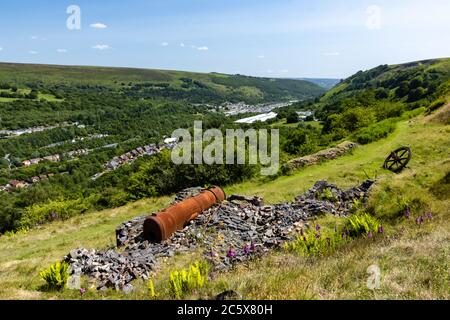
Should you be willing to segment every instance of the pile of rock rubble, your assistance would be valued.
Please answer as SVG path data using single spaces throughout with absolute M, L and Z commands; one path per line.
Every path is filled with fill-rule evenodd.
M 215 270 L 224 270 L 236 263 L 245 261 L 260 256 L 272 248 L 280 246 L 283 242 L 294 239 L 297 233 L 308 224 L 308 220 L 324 213 L 345 216 L 351 212 L 355 199 L 362 200 L 366 198 L 373 181 L 369 180 L 359 186 L 348 190 L 342 190 L 327 182 L 320 181 L 293 202 L 273 205 L 264 205 L 263 199 L 258 197 L 232 196 L 226 201 L 205 211 L 195 220 L 190 222 L 185 229 L 177 232 L 168 240 L 161 243 L 151 243 L 144 239 L 142 235 L 145 216 L 138 217 L 119 226 L 116 231 L 117 246 L 121 248 L 120 253 L 114 250 L 100 251 L 81 249 L 72 250 L 65 260 L 70 264 L 70 273 L 76 277 L 85 275 L 94 280 L 98 290 L 113 288 L 126 291 L 132 288 L 130 282 L 139 278 L 146 279 L 157 267 L 158 258 L 173 256 L 177 253 L 188 252 L 201 248 Z M 175 202 L 200 193 L 202 188 L 192 188 L 184 191 L 177 195 Z

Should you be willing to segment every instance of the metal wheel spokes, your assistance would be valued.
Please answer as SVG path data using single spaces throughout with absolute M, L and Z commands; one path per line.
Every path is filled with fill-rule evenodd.
M 384 168 L 391 171 L 395 173 L 397 173 L 403 170 L 409 162 L 411 160 L 412 154 L 411 149 L 408 147 L 403 147 L 398 149 L 397 149 L 392 152 L 391 153 L 385 161 L 384 164 L 383 168 Z

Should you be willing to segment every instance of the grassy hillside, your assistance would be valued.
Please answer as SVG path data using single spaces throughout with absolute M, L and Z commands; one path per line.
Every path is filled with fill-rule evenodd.
M 254 103 L 261 102 L 311 98 L 319 96 L 325 92 L 323 88 L 308 81 L 251 77 L 239 75 L 230 75 L 215 73 L 199 73 L 163 70 L 78 66 L 41 65 L 23 64 L 0 63 L 0 83 L 6 83 L 20 87 L 28 85 L 46 87 L 50 89 L 66 86 L 104 86 L 119 92 L 129 93 L 130 89 L 140 88 L 140 95 L 146 96 L 183 98 L 193 102 L 209 102 L 242 101 Z
M 342 187 L 352 186 L 366 179 L 366 174 L 378 179 L 370 198 L 367 210 L 383 221 L 386 230 L 385 235 L 372 240 L 360 239 L 326 256 L 305 258 L 281 251 L 271 253 L 264 259 L 239 266 L 236 270 L 217 275 L 207 287 L 191 298 L 205 297 L 227 289 L 237 290 L 246 299 L 346 299 L 350 298 L 363 299 L 449 299 L 450 223 L 449 173 L 450 128 L 447 123 L 450 106 L 448 105 L 436 115 L 424 116 L 400 122 L 392 135 L 375 143 L 360 147 L 351 154 L 298 172 L 293 175 L 262 183 L 248 182 L 232 186 L 226 189 L 227 194 L 238 193 L 263 195 L 270 203 L 288 200 L 308 189 L 316 180 L 325 179 Z M 79 298 L 79 292 L 67 290 L 61 293 L 49 293 L 41 291 L 42 282 L 38 276 L 38 272 L 76 247 L 106 248 L 114 245 L 114 229 L 117 224 L 134 216 L 156 210 L 169 202 L 170 198 L 156 198 L 136 202 L 120 208 L 93 213 L 39 227 L 27 233 L 0 237 L 0 298 L 17 298 L 21 299 L 54 298 L 58 299 Z M 395 175 L 380 168 L 389 151 L 403 145 L 411 146 L 414 158 L 403 173 Z M 168 298 L 167 287 L 168 271 L 188 265 L 194 254 L 178 256 L 164 264 L 156 279 L 156 288 L 161 298 Z M 145 284 L 137 285 L 139 290 L 127 296 L 112 291 L 102 292 L 87 291 L 86 299 L 116 298 L 147 299 L 148 293 Z M 381 289 L 374 291 L 366 289 L 366 268 L 373 263 L 379 265 L 382 273 Z M 413 218 L 430 211 L 434 219 L 421 226 L 403 218 L 402 211 L 404 204 L 411 206 Z M 340 219 L 329 216 L 325 216 L 316 221 L 324 226 L 332 227 Z
M 434 95 L 439 96 L 445 88 L 439 87 L 444 83 L 448 82 L 450 78 L 450 58 L 445 58 L 441 59 L 433 59 L 402 64 L 392 65 L 381 65 L 375 68 L 365 71 L 360 71 L 340 83 L 327 92 L 320 100 L 319 104 L 316 107 L 322 116 L 341 111 L 349 107 L 353 103 L 358 102 L 366 107 L 371 104 L 370 97 L 391 102 L 403 102 L 409 104 L 411 108 L 418 107 L 413 104 L 423 99 Z

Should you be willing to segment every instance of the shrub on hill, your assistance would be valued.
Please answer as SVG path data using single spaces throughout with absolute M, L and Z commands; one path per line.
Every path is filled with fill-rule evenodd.
M 367 144 L 381 139 L 386 137 L 395 130 L 397 119 L 387 119 L 382 121 L 361 129 L 352 135 L 351 140 L 361 144 Z

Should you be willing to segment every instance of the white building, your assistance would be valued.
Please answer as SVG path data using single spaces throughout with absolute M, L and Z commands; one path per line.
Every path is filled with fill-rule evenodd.
M 262 114 L 255 116 L 238 120 L 234 123 L 240 123 L 251 124 L 259 121 L 264 122 L 266 121 L 277 117 L 277 114 L 273 112 L 268 113 Z

